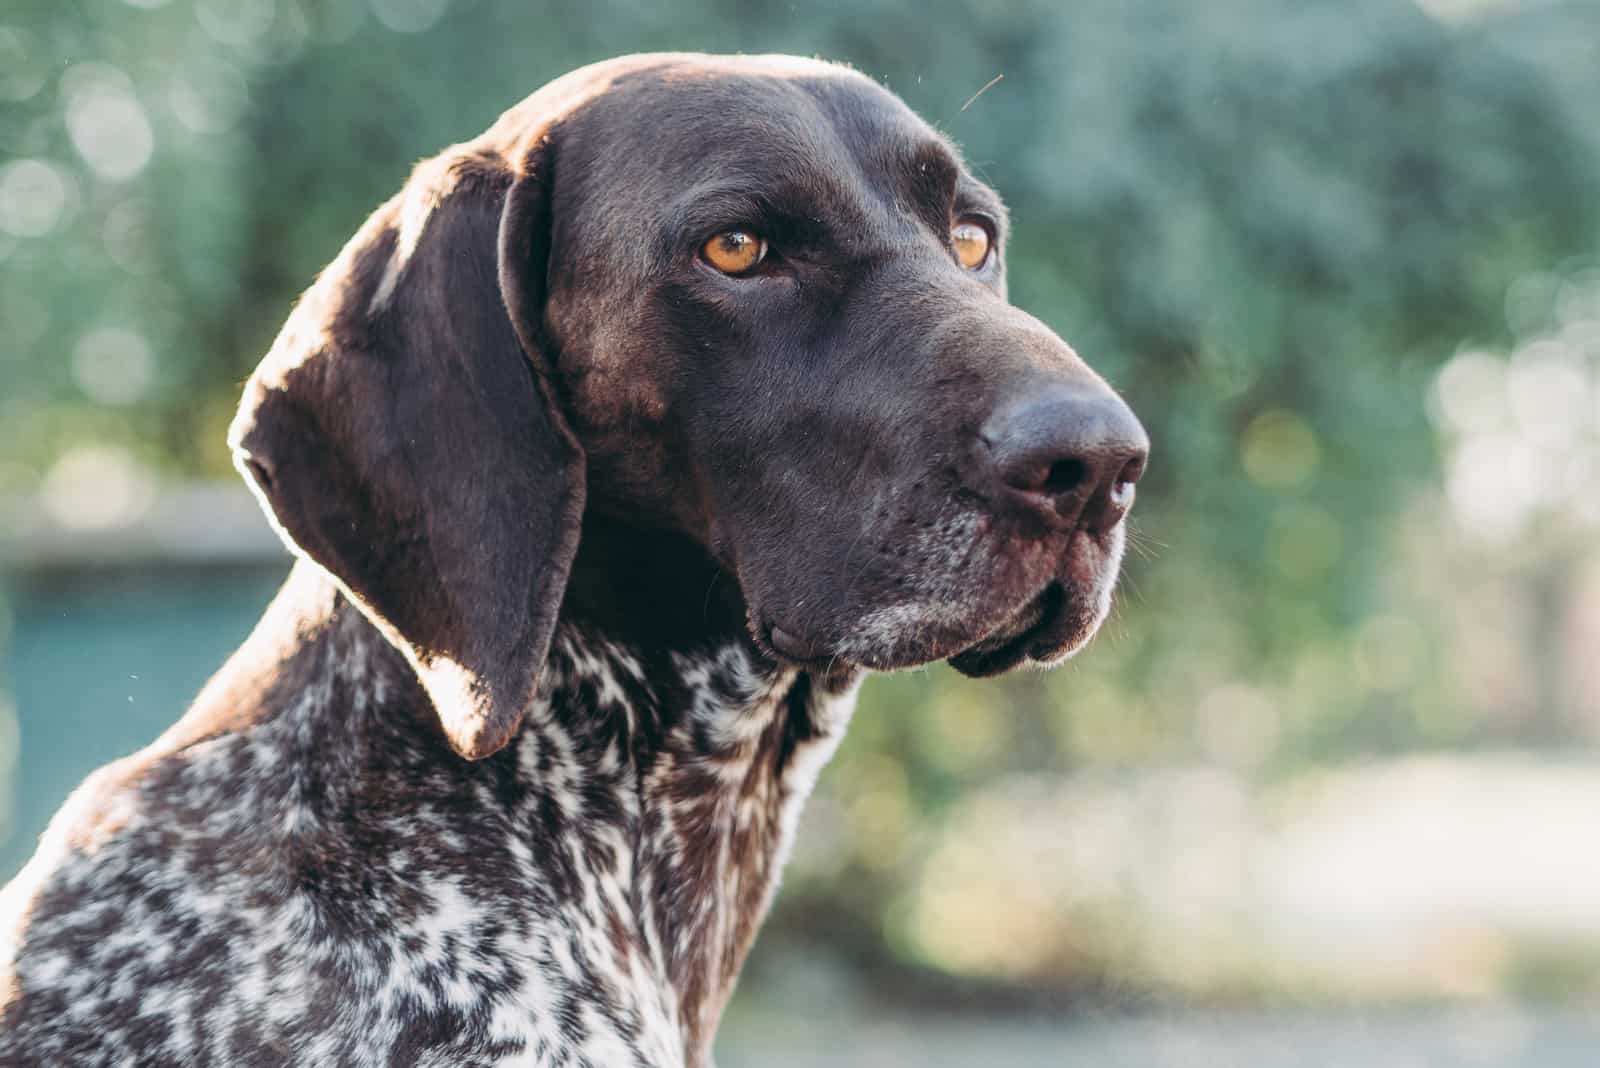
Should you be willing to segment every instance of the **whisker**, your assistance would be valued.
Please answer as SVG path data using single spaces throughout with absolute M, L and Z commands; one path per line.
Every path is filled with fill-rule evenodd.
M 1001 81 L 1004 77 L 1003 73 L 997 75 L 971 96 L 962 106 L 958 111 L 965 112 L 969 106 L 986 92 Z

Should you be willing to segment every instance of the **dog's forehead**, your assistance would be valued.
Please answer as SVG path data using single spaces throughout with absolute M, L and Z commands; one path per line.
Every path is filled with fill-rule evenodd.
M 740 168 L 753 177 L 765 172 L 834 171 L 853 162 L 889 171 L 902 162 L 938 152 L 956 162 L 956 152 L 893 93 L 852 69 L 823 61 L 783 56 L 731 57 L 673 55 L 615 70 L 596 68 L 604 83 L 566 123 L 586 144 L 585 154 L 612 169 L 634 172 L 647 168 L 680 184 L 710 166 Z

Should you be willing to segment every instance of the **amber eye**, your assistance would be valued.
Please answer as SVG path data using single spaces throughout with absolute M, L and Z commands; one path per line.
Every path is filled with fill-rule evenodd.
M 969 219 L 960 221 L 952 228 L 951 235 L 958 259 L 962 266 L 970 270 L 976 270 L 984 266 L 990 255 L 991 243 L 988 230 L 979 223 Z
M 738 230 L 732 230 L 714 236 L 702 247 L 702 254 L 706 261 L 723 273 L 736 276 L 748 273 L 764 259 L 769 249 L 766 242 L 750 232 Z

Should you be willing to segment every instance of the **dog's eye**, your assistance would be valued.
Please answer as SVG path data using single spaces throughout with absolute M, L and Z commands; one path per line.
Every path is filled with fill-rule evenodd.
M 962 266 L 970 270 L 976 270 L 984 266 L 990 257 L 991 241 L 988 230 L 981 224 L 970 219 L 965 219 L 957 222 L 950 232 L 958 259 Z
M 714 236 L 702 247 L 702 255 L 709 264 L 725 274 L 736 276 L 743 275 L 754 269 L 767 255 L 768 247 L 766 242 L 750 232 L 739 230 L 731 230 Z

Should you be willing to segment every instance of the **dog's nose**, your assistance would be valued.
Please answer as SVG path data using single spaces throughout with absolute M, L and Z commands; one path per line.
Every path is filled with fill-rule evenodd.
M 1053 385 L 1030 389 L 1027 394 L 1002 405 L 979 429 L 993 484 L 999 495 L 1021 508 L 1036 512 L 1063 526 L 1081 525 L 1093 534 L 1108 531 L 1125 516 L 1133 501 L 1135 484 L 1145 470 L 1149 446 L 1147 433 L 1124 401 L 1111 390 L 1073 385 Z

